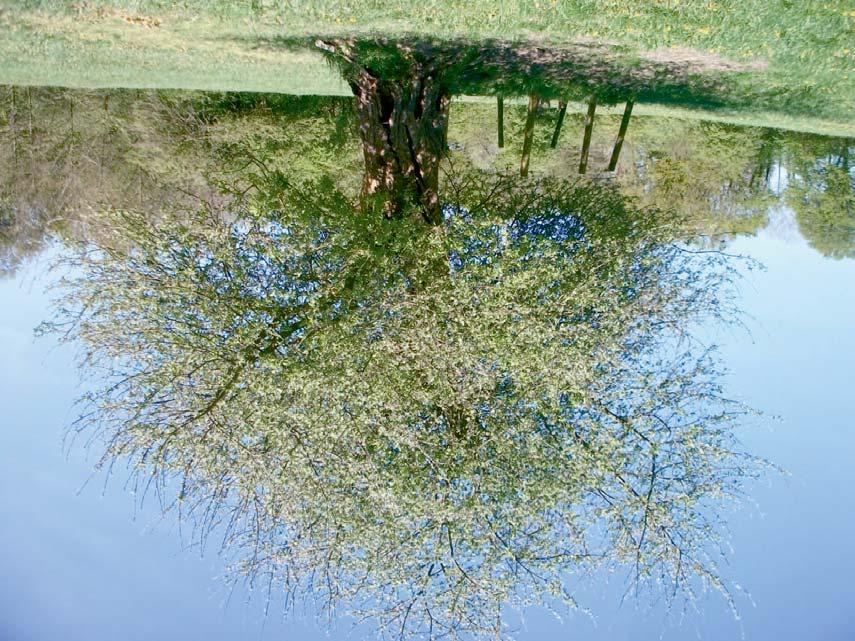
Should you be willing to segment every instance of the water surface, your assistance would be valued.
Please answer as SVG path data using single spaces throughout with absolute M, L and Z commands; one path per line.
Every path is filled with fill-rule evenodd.
M 166 94 L 3 88 L 6 127 L 2 156 L 2 345 L 2 397 L 6 413 L 2 459 L 2 557 L 7 579 L 0 590 L 0 635 L 9 639 L 322 638 L 327 620 L 316 621 L 317 605 L 310 602 L 283 620 L 276 591 L 266 618 L 266 582 L 251 590 L 241 582 L 231 591 L 217 540 L 210 540 L 203 556 L 191 531 L 181 530 L 173 512 L 163 517 L 154 493 L 141 503 L 124 483 L 130 474 L 121 458 L 108 481 L 104 471 L 91 472 L 104 447 L 85 448 L 87 434 L 63 440 L 76 414 L 75 399 L 95 384 L 80 381 L 74 358 L 80 343 L 58 345 L 55 333 L 35 340 L 32 329 L 55 316 L 48 287 L 72 272 L 48 268 L 83 242 L 103 243 L 122 236 L 120 210 L 155 220 L 165 212 L 190 210 L 201 201 L 228 211 L 236 186 L 253 186 L 265 170 L 322 184 L 321 192 L 364 193 L 363 153 L 357 128 L 361 116 L 349 99 L 243 95 Z M 852 141 L 784 131 L 663 118 L 633 117 L 615 172 L 605 172 L 621 112 L 595 119 L 586 177 L 641 207 L 673 212 L 692 251 L 722 250 L 759 261 L 762 271 L 734 261 L 742 275 L 734 302 L 747 328 L 709 322 L 697 334 L 720 345 L 722 395 L 763 411 L 761 417 L 746 416 L 734 428 L 743 450 L 785 468 L 745 482 L 745 501 L 709 507 L 729 525 L 731 550 L 720 574 L 752 595 L 734 594 L 738 619 L 717 592 L 703 593 L 686 611 L 666 605 L 667 588 L 655 587 L 624 598 L 632 568 L 572 584 L 575 597 L 593 616 L 575 613 L 561 623 L 537 607 L 506 617 L 522 640 L 570 634 L 582 639 L 703 638 L 849 639 L 855 631 L 848 580 L 855 566 L 847 545 L 855 532 L 848 482 L 855 449 L 849 407 L 855 297 L 855 170 L 851 166 Z M 462 179 L 443 169 L 438 189 L 506 176 L 516 190 L 520 154 L 530 154 L 530 179 L 577 185 L 579 155 L 585 139 L 583 115 L 568 113 L 556 149 L 550 147 L 557 112 L 555 100 L 534 113 L 510 100 L 505 106 L 505 147 L 497 147 L 495 104 L 454 101 L 447 133 L 452 162 Z M 547 233 L 534 223 L 522 233 L 564 246 L 580 231 L 573 219 L 559 218 Z M 344 638 L 351 630 L 348 617 L 334 618 L 332 636 Z M 457 225 L 452 205 L 441 210 L 445 226 Z M 451 258 L 451 272 L 465 273 L 466 259 Z M 643 220 L 626 213 L 632 230 Z

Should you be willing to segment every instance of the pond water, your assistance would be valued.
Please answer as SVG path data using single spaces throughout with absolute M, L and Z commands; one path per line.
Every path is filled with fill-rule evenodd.
M 505 100 L 503 146 L 498 147 L 494 99 L 451 99 L 444 150 L 432 177 L 430 130 L 414 121 L 409 131 L 424 136 L 417 159 L 396 174 L 365 146 L 396 143 L 353 98 L 2 87 L 0 183 L 0 396 L 5 412 L 0 453 L 0 639 L 270 639 L 373 638 L 380 620 L 414 638 L 462 612 L 474 618 L 498 598 L 508 630 L 518 639 L 853 639 L 852 587 L 855 499 L 849 489 L 855 455 L 850 371 L 855 353 L 855 142 L 841 138 L 633 113 L 615 171 L 607 171 L 624 108 L 601 110 L 587 136 L 584 108 L 570 108 L 558 133 L 556 100 Z M 567 612 L 559 598 L 527 606 L 542 573 L 550 573 L 586 611 Z M 137 372 L 102 404 L 76 437 L 70 431 L 78 414 L 93 409 L 75 401 Z M 685 566 L 706 563 L 734 600 L 686 573 Z M 227 562 L 247 562 L 257 582 L 231 581 Z M 395 598 L 434 613 L 417 626 Z M 356 603 L 381 613 L 356 624 L 350 611 Z M 46 320 L 67 323 L 36 338 L 33 330 Z M 781 470 L 733 454 L 730 448 L 768 461 Z M 167 510 L 179 496 L 196 510 Z M 326 576 L 303 584 L 287 572 Z M 578 159 L 586 146 L 588 168 L 580 179 Z M 286 612 L 284 584 L 297 581 Z M 346 597 L 361 580 L 368 596 Z M 698 354 L 718 344 L 711 364 Z

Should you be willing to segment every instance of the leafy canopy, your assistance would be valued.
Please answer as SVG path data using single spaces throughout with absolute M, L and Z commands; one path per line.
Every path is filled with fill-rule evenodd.
M 720 529 L 708 509 L 739 493 L 744 480 L 757 474 L 756 462 L 738 452 L 732 428 L 746 410 L 722 397 L 714 355 L 692 338 L 691 327 L 701 319 L 729 317 L 730 267 L 721 253 L 695 251 L 676 241 L 680 223 L 654 210 L 636 210 L 611 187 L 589 182 L 521 181 L 509 176 L 447 176 L 443 225 L 428 226 L 413 218 L 390 220 L 367 215 L 327 179 L 295 183 L 279 171 L 262 169 L 225 206 L 166 212 L 156 221 L 132 211 L 112 211 L 107 232 L 72 254 L 73 272 L 51 327 L 86 346 L 83 363 L 99 381 L 78 427 L 99 430 L 106 442 L 105 462 L 130 458 L 142 484 L 152 483 L 165 495 L 178 479 L 177 509 L 195 519 L 201 539 L 218 530 L 239 571 L 284 590 L 287 600 L 306 595 L 354 615 L 370 617 L 379 631 L 405 637 L 439 638 L 502 633 L 502 606 L 575 604 L 569 576 L 605 568 L 629 568 L 637 581 L 667 584 L 667 595 L 692 595 L 699 583 L 728 592 L 716 569 Z

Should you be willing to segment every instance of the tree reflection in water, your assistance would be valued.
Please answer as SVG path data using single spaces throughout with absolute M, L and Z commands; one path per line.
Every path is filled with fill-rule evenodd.
M 651 155 L 644 167 L 657 189 L 632 198 L 600 180 L 533 177 L 477 170 L 447 153 L 448 99 L 477 69 L 465 48 L 440 65 L 404 49 L 390 56 L 344 42 L 324 42 L 354 90 L 364 173 L 359 190 L 327 168 L 270 160 L 274 144 L 225 143 L 216 156 L 225 165 L 189 198 L 151 202 L 140 188 L 136 204 L 100 208 L 97 231 L 69 252 L 71 270 L 48 330 L 83 345 L 82 369 L 97 379 L 76 429 L 104 440 L 103 466 L 130 460 L 139 492 L 156 491 L 166 506 L 193 523 L 201 543 L 216 532 L 237 572 L 294 602 L 307 597 L 327 609 L 370 621 L 373 629 L 391 636 L 431 638 L 504 635 L 503 607 L 576 607 L 578 579 L 611 570 L 628 571 L 632 585 L 653 587 L 670 600 L 694 599 L 699 589 L 717 589 L 732 604 L 731 587 L 718 571 L 725 542 L 720 513 L 765 466 L 740 450 L 733 430 L 751 411 L 723 395 L 716 353 L 695 336 L 701 323 L 739 321 L 732 294 L 738 259 L 686 240 L 698 217 L 763 183 L 753 171 L 724 195 L 715 191 L 701 203 L 686 185 L 705 171 L 725 171 L 719 162 L 693 169 Z M 657 207 L 660 192 L 684 213 Z
M 732 429 L 747 410 L 721 396 L 715 357 L 692 338 L 691 329 L 700 320 L 730 317 L 726 256 L 692 249 L 676 241 L 677 225 L 654 210 L 634 210 L 611 188 L 585 182 L 449 176 L 442 223 L 428 224 L 419 216 L 391 219 L 369 214 L 325 181 L 297 184 L 261 165 L 252 187 L 224 208 L 166 213 L 157 221 L 128 211 L 113 214 L 110 231 L 73 255 L 74 273 L 52 327 L 85 345 L 84 365 L 102 381 L 78 427 L 98 431 L 108 444 L 103 461 L 132 460 L 138 484 L 168 495 L 171 479 L 181 483 L 175 507 L 195 522 L 201 539 L 220 527 L 239 571 L 285 591 L 290 600 L 307 594 L 328 607 L 371 618 L 385 633 L 433 637 L 500 633 L 502 605 L 575 604 L 570 576 L 626 565 L 640 583 L 662 583 L 669 598 L 697 589 L 696 580 L 729 593 L 716 568 L 720 532 L 714 510 L 760 470 L 755 461 L 739 452 Z

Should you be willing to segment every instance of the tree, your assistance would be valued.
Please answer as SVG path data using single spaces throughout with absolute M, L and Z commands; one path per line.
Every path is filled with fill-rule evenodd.
M 838 259 L 855 257 L 855 174 L 849 164 L 850 140 L 817 141 L 802 137 L 801 144 L 791 144 L 791 152 L 795 157 L 791 165 L 792 169 L 785 195 L 787 202 L 794 208 L 800 232 L 812 246 L 825 256 Z
M 219 523 L 239 571 L 282 588 L 289 599 L 304 595 L 374 620 L 379 631 L 403 637 L 441 638 L 502 633 L 502 605 L 576 604 L 565 576 L 604 567 L 630 567 L 638 582 L 667 582 L 668 594 L 693 592 L 695 579 L 728 592 L 714 565 L 719 532 L 707 508 L 735 494 L 759 468 L 738 450 L 731 427 L 747 410 L 722 398 L 714 357 L 690 337 L 694 320 L 727 316 L 728 270 L 722 254 L 692 252 L 674 240 L 679 230 L 655 210 L 636 210 L 611 187 L 584 182 L 448 175 L 441 221 L 379 215 L 337 191 L 330 180 L 298 182 L 261 164 L 225 207 L 163 213 L 157 222 L 128 210 L 112 212 L 111 234 L 83 247 L 71 258 L 79 277 L 70 282 L 51 328 L 86 345 L 83 363 L 102 377 L 78 428 L 99 430 L 107 443 L 103 463 L 128 458 L 138 471 L 137 481 L 164 492 L 178 479 L 177 509 L 195 519 L 202 539 Z
M 450 89 L 441 71 L 442 59 L 422 55 L 414 48 L 400 46 L 396 51 L 402 55 L 394 60 L 394 69 L 383 74 L 375 72 L 356 51 L 353 43 L 342 40 L 317 41 L 317 46 L 331 54 L 338 63 L 355 96 L 364 161 L 362 192 L 363 206 L 369 209 L 377 205 L 387 218 L 399 217 L 415 205 L 426 222 L 435 224 L 441 221 L 441 204 L 439 198 L 439 165 L 446 152 Z
M 154 214 L 164 202 L 188 201 L 187 195 L 194 193 L 204 196 L 217 192 L 199 178 L 205 165 L 211 163 L 204 150 L 204 125 L 193 110 L 180 111 L 168 95 L 152 92 L 71 90 L 55 88 L 21 88 L 0 86 L 0 274 L 11 274 L 27 257 L 40 251 L 55 236 L 79 235 L 89 219 L 102 209 L 118 203 Z M 184 96 L 185 105 L 193 98 Z
M 758 462 L 740 453 L 732 430 L 748 410 L 723 398 L 715 356 L 692 337 L 692 324 L 707 319 L 732 320 L 730 258 L 713 251 L 695 252 L 685 243 L 686 217 L 638 205 L 605 184 L 462 171 L 445 149 L 449 95 L 480 82 L 481 60 L 470 45 L 434 56 L 429 47 L 378 47 L 332 40 L 321 43 L 342 69 L 358 100 L 354 112 L 308 98 L 204 97 L 207 178 L 224 190 L 211 198 L 158 200 L 155 216 L 142 199 L 108 200 L 99 215 L 99 233 L 79 243 L 70 258 L 74 271 L 50 328 L 84 345 L 83 369 L 99 379 L 77 428 L 100 433 L 105 442 L 104 464 L 130 459 L 141 489 L 153 485 L 170 504 L 170 488 L 179 486 L 174 506 L 196 524 L 202 541 L 218 527 L 238 571 L 282 589 L 288 600 L 306 596 L 372 619 L 384 633 L 434 638 L 502 633 L 502 606 L 576 604 L 568 577 L 606 568 L 627 568 L 637 583 L 667 583 L 667 598 L 691 597 L 699 582 L 730 594 L 716 567 L 720 537 L 715 508 L 759 472 Z M 645 167 L 661 189 L 709 214 L 735 190 L 717 188 L 730 171 L 748 181 L 742 166 L 713 160 L 699 170 L 671 169 L 651 154 Z M 210 133 L 210 121 L 231 110 L 228 101 L 279 102 L 287 118 Z M 358 190 L 347 144 L 350 114 L 355 112 L 365 171 Z M 566 84 L 528 86 L 518 73 L 504 76 L 501 90 L 568 94 Z M 539 58 L 504 49 L 494 70 L 528 69 Z M 713 188 L 692 200 L 684 185 L 714 175 Z M 333 137 L 320 131 L 335 120 Z

